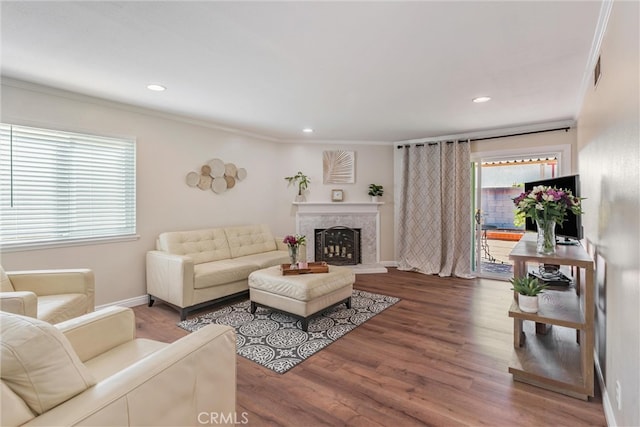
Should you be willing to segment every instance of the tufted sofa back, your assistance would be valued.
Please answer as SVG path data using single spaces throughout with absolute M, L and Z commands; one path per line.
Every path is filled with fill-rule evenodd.
M 171 254 L 188 256 L 196 264 L 233 258 L 276 250 L 276 242 L 267 225 L 253 225 L 185 231 L 161 233 L 158 239 L 157 249 Z
M 234 227 L 228 227 L 224 229 L 226 234 L 230 249 L 232 258 L 266 252 L 273 251 L 277 249 L 274 237 L 271 233 L 267 225 L 254 225 Z
M 176 255 L 184 255 L 193 259 L 194 264 L 197 264 L 231 258 L 231 254 L 224 229 L 220 228 L 198 230 L 169 232 L 161 233 L 158 239 L 158 249 Z

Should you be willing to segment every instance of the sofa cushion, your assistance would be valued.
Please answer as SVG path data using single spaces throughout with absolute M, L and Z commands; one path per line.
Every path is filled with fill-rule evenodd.
M 0 292 L 11 292 L 15 291 L 15 290 L 11 282 L 4 269 L 0 265 Z
M 159 249 L 172 254 L 190 256 L 195 264 L 231 258 L 229 247 L 224 229 L 218 228 L 198 230 L 177 232 L 167 232 L 160 234 L 158 239 Z
M 64 294 L 39 296 L 37 300 L 37 311 L 39 319 L 54 324 L 73 318 L 77 317 L 87 312 L 87 295 L 76 293 L 71 294 Z
M 2 379 L 36 414 L 41 414 L 85 390 L 95 384 L 95 380 L 73 350 L 69 342 L 59 330 L 47 322 L 29 317 L 0 312 L 0 321 L 2 325 L 0 370 Z
M 228 227 L 224 229 L 226 234 L 232 258 L 248 255 L 277 250 L 275 240 L 267 225 L 262 224 L 260 225 L 253 225 L 234 227 Z
M 278 250 L 272 251 L 245 256 L 238 259 L 244 262 L 257 265 L 261 268 L 264 268 L 284 264 L 290 262 L 290 258 L 287 251 Z
M 240 260 L 228 259 L 230 260 L 222 260 L 214 262 L 199 264 L 194 266 L 194 289 L 200 289 L 209 288 L 209 287 L 227 284 L 242 280 L 246 280 L 249 274 L 259 268 L 258 264 L 253 264 Z

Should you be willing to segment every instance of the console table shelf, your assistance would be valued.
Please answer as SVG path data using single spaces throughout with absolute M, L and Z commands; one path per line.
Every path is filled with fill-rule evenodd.
M 585 379 L 581 369 L 581 347 L 576 343 L 574 330 L 560 327 L 554 327 L 545 335 L 537 335 L 532 323 L 525 326 L 525 338 L 521 347 L 515 349 L 509 370 L 514 379 L 582 399 L 586 399 L 584 388 Z
M 514 321 L 514 354 L 509 371 L 516 380 L 585 400 L 594 395 L 594 362 L 593 358 L 594 334 L 593 260 L 581 246 L 559 246 L 555 255 L 547 256 L 536 253 L 536 234 L 525 234 L 511 252 L 509 258 L 514 261 L 514 276 L 519 277 L 528 274 L 527 263 L 537 263 L 552 264 L 574 267 L 574 285 L 562 290 L 547 290 L 539 296 L 539 311 L 535 313 L 523 313 L 518 307 L 516 293 L 508 314 Z
M 540 323 L 555 325 L 576 329 L 581 329 L 586 327 L 583 314 L 580 305 L 579 296 L 577 296 L 574 289 L 569 289 L 564 291 L 547 290 L 543 293 L 539 295 L 539 311 L 536 313 L 529 313 L 523 312 L 519 309 L 517 301 L 514 300 L 509 311 L 509 316 L 515 318 L 534 321 Z

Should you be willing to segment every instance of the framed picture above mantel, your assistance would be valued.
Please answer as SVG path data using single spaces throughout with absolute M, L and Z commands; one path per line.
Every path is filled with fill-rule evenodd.
M 334 151 L 323 151 L 323 184 L 351 184 L 355 183 L 355 152 L 351 151 L 336 150 Z
M 344 199 L 344 193 L 342 189 L 335 189 L 331 190 L 331 198 L 332 202 L 342 202 Z

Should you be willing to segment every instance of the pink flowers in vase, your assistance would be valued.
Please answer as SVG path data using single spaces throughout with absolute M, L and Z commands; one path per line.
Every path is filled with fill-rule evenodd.
M 287 244 L 290 247 L 296 247 L 307 244 L 306 243 L 306 236 L 297 234 L 293 235 L 288 235 L 283 239 L 283 243 Z
M 286 235 L 282 242 L 288 245 L 289 256 L 291 261 L 290 269 L 298 269 L 298 250 L 299 246 L 306 244 L 306 236 L 297 234 L 293 235 Z
M 522 193 L 517 197 L 513 199 L 516 209 L 516 222 L 524 223 L 524 217 L 532 218 L 535 221 L 553 221 L 560 224 L 564 221 L 568 210 L 577 215 L 582 214 L 581 203 L 581 198 L 574 196 L 570 190 L 564 189 L 559 189 L 546 186 L 536 186 L 532 190 Z

